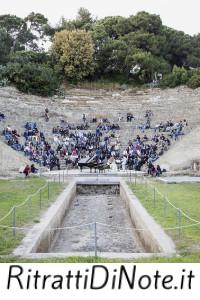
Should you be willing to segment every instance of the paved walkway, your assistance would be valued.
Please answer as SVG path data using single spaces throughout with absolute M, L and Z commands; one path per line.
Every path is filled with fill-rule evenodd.
M 184 176 L 174 176 L 170 177 L 158 178 L 159 181 L 170 184 L 171 183 L 200 183 L 200 177 L 196 177 Z
M 130 177 L 130 176 L 134 177 L 135 175 L 137 176 L 141 176 L 145 174 L 145 172 L 139 171 L 127 170 L 129 171 L 118 171 L 106 170 L 106 172 L 105 173 L 93 172 L 91 174 L 89 169 L 84 169 L 82 172 L 78 169 L 72 169 L 70 170 L 62 170 L 58 171 L 58 170 L 46 172 L 42 172 L 41 175 L 48 176 L 59 176 L 59 173 L 61 178 L 64 174 L 64 176 L 77 177 L 91 177 L 117 177 Z

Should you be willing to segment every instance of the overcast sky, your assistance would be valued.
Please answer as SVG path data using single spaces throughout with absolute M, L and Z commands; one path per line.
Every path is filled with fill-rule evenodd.
M 160 15 L 164 24 L 192 35 L 200 32 L 200 0 L 0 0 L 0 14 L 14 14 L 21 17 L 24 17 L 33 11 L 42 13 L 48 18 L 51 24 L 57 24 L 61 16 L 63 16 L 68 19 L 75 18 L 78 8 L 83 7 L 87 8 L 93 15 L 99 18 L 110 15 L 117 15 L 128 16 L 142 10 Z

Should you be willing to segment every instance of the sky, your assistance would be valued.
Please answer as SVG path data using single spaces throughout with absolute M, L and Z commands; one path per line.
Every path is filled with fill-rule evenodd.
M 0 14 L 14 14 L 20 17 L 26 17 L 31 11 L 42 13 L 47 17 L 52 25 L 56 25 L 62 16 L 68 19 L 73 19 L 76 15 L 77 12 L 80 7 L 85 7 L 91 12 L 93 16 L 100 18 L 107 16 L 119 15 L 127 17 L 130 15 L 134 15 L 139 11 L 146 11 L 150 13 L 158 14 L 160 15 L 164 25 L 183 31 L 188 34 L 194 35 L 200 32 L 200 0 L 0 0 Z

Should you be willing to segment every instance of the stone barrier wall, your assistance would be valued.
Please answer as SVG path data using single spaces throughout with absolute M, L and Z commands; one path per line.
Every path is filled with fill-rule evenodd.
M 137 232 L 142 243 L 147 252 L 151 252 L 155 253 L 159 252 L 167 254 L 171 254 L 176 252 L 175 245 L 170 237 L 166 234 L 162 228 L 148 213 L 137 198 L 133 193 L 125 182 L 125 181 L 121 180 L 120 187 L 120 193 L 121 197 L 125 202 L 133 223 L 138 230 Z

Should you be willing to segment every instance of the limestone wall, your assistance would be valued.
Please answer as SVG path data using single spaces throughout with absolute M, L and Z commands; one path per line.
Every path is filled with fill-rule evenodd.
M 57 200 L 43 216 L 40 221 L 40 223 L 35 225 L 29 233 L 23 240 L 21 245 L 14 251 L 13 255 L 19 256 L 39 252 L 47 252 L 54 238 L 57 233 L 56 230 L 51 231 L 51 228 L 58 228 L 61 226 L 63 218 L 66 212 L 69 207 L 72 200 L 75 196 L 76 192 L 76 184 L 73 180 L 67 187 L 60 195 Z
M 138 231 L 137 232 L 142 243 L 147 252 L 151 252 L 155 253 L 159 252 L 169 254 L 175 253 L 175 246 L 173 242 L 170 237 L 166 234 L 160 225 L 156 223 L 154 219 L 150 216 L 146 210 L 141 204 L 140 202 L 132 192 L 125 182 L 121 180 L 120 188 L 120 192 L 121 198 L 125 201 L 131 217 L 133 223 Z M 139 229 L 144 229 L 140 231 Z
M 43 258 L 46 253 L 46 257 L 57 256 L 57 253 L 47 253 L 53 240 L 55 240 L 56 235 L 56 231 L 50 228 L 57 228 L 61 226 L 63 219 L 69 207 L 72 200 L 76 194 L 76 184 L 81 182 L 78 180 L 70 183 L 66 189 L 60 195 L 57 200 L 45 214 L 41 220 L 40 223 L 35 225 L 24 239 L 21 245 L 14 251 L 14 255 L 26 257 L 33 257 L 37 258 L 41 257 L 41 252 L 43 252 Z M 140 256 L 150 254 L 154 255 L 159 253 L 163 255 L 175 254 L 175 245 L 169 237 L 147 212 L 140 203 L 138 199 L 136 198 L 123 180 L 120 181 L 120 195 L 123 201 L 125 201 L 126 205 L 133 223 L 137 229 L 144 229 L 138 232 L 139 237 L 147 253 L 140 253 Z M 108 252 L 107 257 L 117 257 L 117 253 L 112 253 Z M 130 258 L 134 257 L 135 253 L 129 253 Z M 65 253 L 62 255 L 73 255 L 73 253 Z M 80 255 L 89 255 L 89 253 L 80 253 Z M 102 184 L 101 180 L 99 180 L 98 185 Z M 103 253 L 99 254 L 104 256 L 107 254 Z M 118 256 L 122 258 L 122 253 Z M 125 253 L 125 257 L 127 258 L 127 253 Z M 74 254 L 79 255 L 79 252 Z

